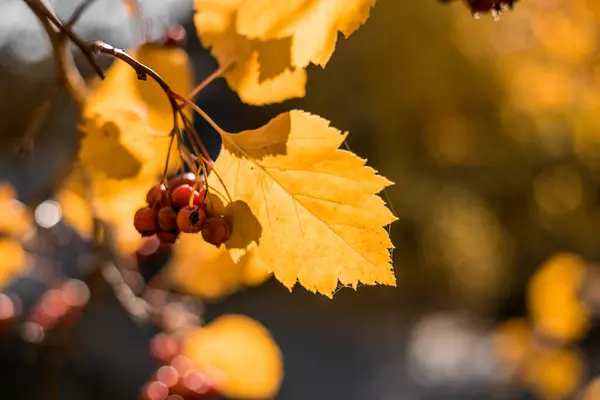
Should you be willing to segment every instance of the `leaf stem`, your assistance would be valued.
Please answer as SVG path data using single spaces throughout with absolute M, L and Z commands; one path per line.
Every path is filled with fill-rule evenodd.
M 220 127 L 207 113 L 194 103 L 192 101 L 185 98 L 177 94 L 173 94 L 175 98 L 179 100 L 184 102 L 185 104 L 189 106 L 195 111 L 204 119 L 223 137 L 231 134 Z

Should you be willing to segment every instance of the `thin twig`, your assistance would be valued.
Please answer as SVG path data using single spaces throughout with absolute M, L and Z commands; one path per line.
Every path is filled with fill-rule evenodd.
M 95 41 L 90 46 L 93 51 L 98 54 L 102 53 L 119 59 L 125 62 L 135 70 L 139 80 L 146 80 L 148 75 L 161 87 L 167 96 L 171 105 L 173 112 L 174 130 L 179 129 L 179 123 L 177 115 L 179 111 L 179 108 L 174 98 L 174 93 L 169 86 L 160 75 L 150 68 L 136 60 L 123 50 L 112 46 L 101 41 Z
M 71 52 L 66 41 L 60 41 L 59 36 L 60 28 L 54 25 L 51 21 L 49 15 L 55 18 L 52 12 L 39 0 L 24 0 L 36 16 L 46 31 L 51 43 L 54 56 L 59 67 L 60 75 L 65 81 L 68 90 L 77 103 L 80 107 L 84 104 L 89 95 L 89 90 L 83 78 L 79 72 L 76 66 Z
M 66 27 L 50 9 L 47 5 L 38 0 L 24 0 L 28 5 L 36 14 L 40 20 L 42 16 L 54 26 L 53 29 L 56 32 L 61 32 L 57 39 L 55 39 L 60 48 L 64 46 L 70 54 L 67 41 L 63 40 L 64 36 L 68 37 L 81 51 L 87 60 L 101 79 L 106 78 L 101 68 L 94 58 L 93 52 L 89 45 L 83 39 L 73 32 L 72 27 Z
M 234 63 L 233 62 L 226 65 L 221 66 L 207 77 L 197 86 L 194 89 L 188 96 L 188 100 L 192 101 L 199 93 L 211 83 L 215 80 L 221 77 L 232 67 Z M 184 107 L 185 103 L 180 104 L 180 108 Z
M 77 6 L 77 7 L 71 15 L 67 22 L 64 25 L 65 30 L 72 29 L 87 9 L 95 0 L 85 0 Z
M 24 133 L 20 138 L 15 150 L 16 153 L 21 156 L 29 156 L 33 151 L 34 142 L 44 121 L 45 121 L 49 112 L 61 89 L 61 85 L 56 85 L 51 90 L 47 97 L 35 110 L 33 114 L 33 117 L 29 122 L 24 131 Z

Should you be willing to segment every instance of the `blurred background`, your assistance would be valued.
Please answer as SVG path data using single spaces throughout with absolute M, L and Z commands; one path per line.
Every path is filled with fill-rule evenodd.
M 227 131 L 256 128 L 281 111 L 297 107 L 325 117 L 337 128 L 350 131 L 349 147 L 395 183 L 386 193 L 399 220 L 391 226 L 397 287 L 361 287 L 356 291 L 341 288 L 332 301 L 296 287 L 291 294 L 275 280 L 201 305 L 203 319 L 208 322 L 228 313 L 246 314 L 267 326 L 283 353 L 285 375 L 278 400 L 323 399 L 600 399 L 600 343 L 595 317 L 600 301 L 600 271 L 594 262 L 600 261 L 600 134 L 599 3 L 592 0 L 521 0 L 497 22 L 489 14 L 475 20 L 464 2 L 378 0 L 366 25 L 347 40 L 340 40 L 327 68 L 310 67 L 306 98 L 266 107 L 243 106 L 223 80 L 216 81 L 199 96 L 198 103 Z M 157 366 L 147 347 L 158 328 L 153 324 L 136 324 L 107 284 L 102 281 L 66 336 L 55 335 L 56 344 L 34 345 L 21 328 L 0 341 L 0 398 L 134 399 Z M 0 7 L 0 179 L 10 181 L 25 204 L 36 205 L 50 196 L 71 164 L 78 143 L 76 107 L 63 92 L 43 124 L 31 158 L 18 157 L 13 149 L 27 122 L 52 87 L 56 74 L 49 44 L 37 20 L 21 0 L 2 0 Z M 34 269 L 48 273 L 41 279 L 23 275 L 8 284 L 6 292 L 17 293 L 25 308 L 41 297 L 54 277 L 88 273 L 68 267 L 90 252 L 90 245 L 61 223 L 45 231 L 42 248 L 52 247 Z M 186 0 L 144 0 L 142 17 L 158 36 L 168 24 L 181 23 L 189 33 L 187 45 L 198 83 L 218 66 L 197 41 L 192 21 L 192 3 Z M 120 0 L 96 0 L 75 29 L 86 39 L 100 39 L 125 49 L 134 45 L 131 21 Z M 70 0 L 50 1 L 59 17 L 67 18 L 75 6 Z M 196 125 L 214 152 L 219 148 L 216 135 L 199 120 Z M 81 62 L 82 72 L 92 77 L 89 67 Z

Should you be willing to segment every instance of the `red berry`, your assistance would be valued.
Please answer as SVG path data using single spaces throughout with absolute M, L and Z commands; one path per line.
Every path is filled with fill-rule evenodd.
M 157 234 L 157 236 L 161 243 L 166 244 L 171 244 L 175 243 L 178 237 L 178 232 L 160 230 Z
M 167 188 L 163 183 L 159 183 L 150 189 L 147 194 L 146 201 L 150 208 L 159 209 L 165 206 L 170 205 L 170 196 L 169 192 Z
M 134 226 L 136 230 L 144 236 L 149 236 L 157 232 L 158 226 L 157 222 L 156 215 L 152 209 L 148 207 L 144 207 L 135 212 L 134 219 Z
M 182 208 L 189 205 L 190 197 L 194 196 L 193 197 L 193 205 L 199 205 L 202 199 L 201 195 L 198 191 L 194 190 L 192 186 L 187 184 L 183 184 L 172 191 L 172 201 L 174 206 L 178 208 Z
M 190 207 L 186 206 L 180 210 L 177 216 L 177 224 L 181 232 L 190 233 L 197 233 L 202 229 L 202 225 L 205 221 L 207 216 L 205 210 L 196 206 Z
M 188 172 L 175 176 L 169 180 L 168 185 L 171 190 L 173 190 L 178 187 L 185 184 L 189 185 L 193 187 L 195 185 L 196 181 L 196 176 L 194 173 Z
M 231 228 L 229 223 L 224 218 L 220 217 L 211 217 L 204 222 L 202 229 L 202 234 L 203 238 L 206 242 L 214 245 L 219 246 L 224 243 L 229 239 L 231 232 Z
M 177 229 L 177 213 L 172 207 L 168 206 L 160 209 L 158 213 L 158 222 L 161 229 L 165 231 L 172 231 Z

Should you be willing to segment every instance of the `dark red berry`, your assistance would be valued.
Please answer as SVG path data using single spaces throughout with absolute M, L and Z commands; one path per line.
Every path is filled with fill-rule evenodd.
M 169 180 L 168 185 L 171 190 L 173 190 L 178 187 L 185 184 L 192 186 L 194 186 L 196 182 L 196 178 L 197 178 L 195 174 L 190 172 L 187 172 L 182 174 L 173 177 Z
M 230 225 L 227 220 L 221 217 L 211 217 L 206 220 L 203 225 L 202 230 L 202 235 L 204 240 L 208 243 L 210 243 L 216 246 L 219 246 L 224 243 L 229 239 L 231 233 L 231 229 Z
M 159 183 L 150 189 L 147 194 L 146 201 L 149 207 L 153 208 L 157 210 L 165 206 L 170 205 L 170 197 L 169 192 L 167 188 L 163 183 Z
M 136 230 L 144 236 L 149 236 L 157 232 L 158 228 L 157 217 L 155 213 L 152 209 L 148 207 L 144 207 L 135 212 L 134 219 L 134 226 Z
M 193 187 L 187 184 L 183 184 L 175 189 L 172 193 L 172 197 L 173 206 L 178 208 L 182 208 L 188 205 L 191 197 L 193 196 L 193 205 L 199 205 L 202 199 L 201 194 L 197 191 L 193 189 Z
M 487 12 L 492 11 L 499 12 L 505 7 L 512 7 L 516 0 L 467 0 L 470 7 L 473 12 Z
M 157 234 L 158 239 L 159 239 L 162 244 L 171 244 L 175 243 L 179 235 L 178 232 L 160 230 Z
M 179 212 L 177 216 L 177 224 L 181 232 L 190 233 L 196 233 L 200 231 L 207 217 L 206 213 L 203 208 L 199 208 L 198 206 L 188 207 L 190 206 L 184 206 Z
M 168 206 L 160 209 L 158 213 L 158 220 L 159 226 L 162 230 L 167 231 L 172 231 L 177 229 L 177 213 L 172 207 Z

